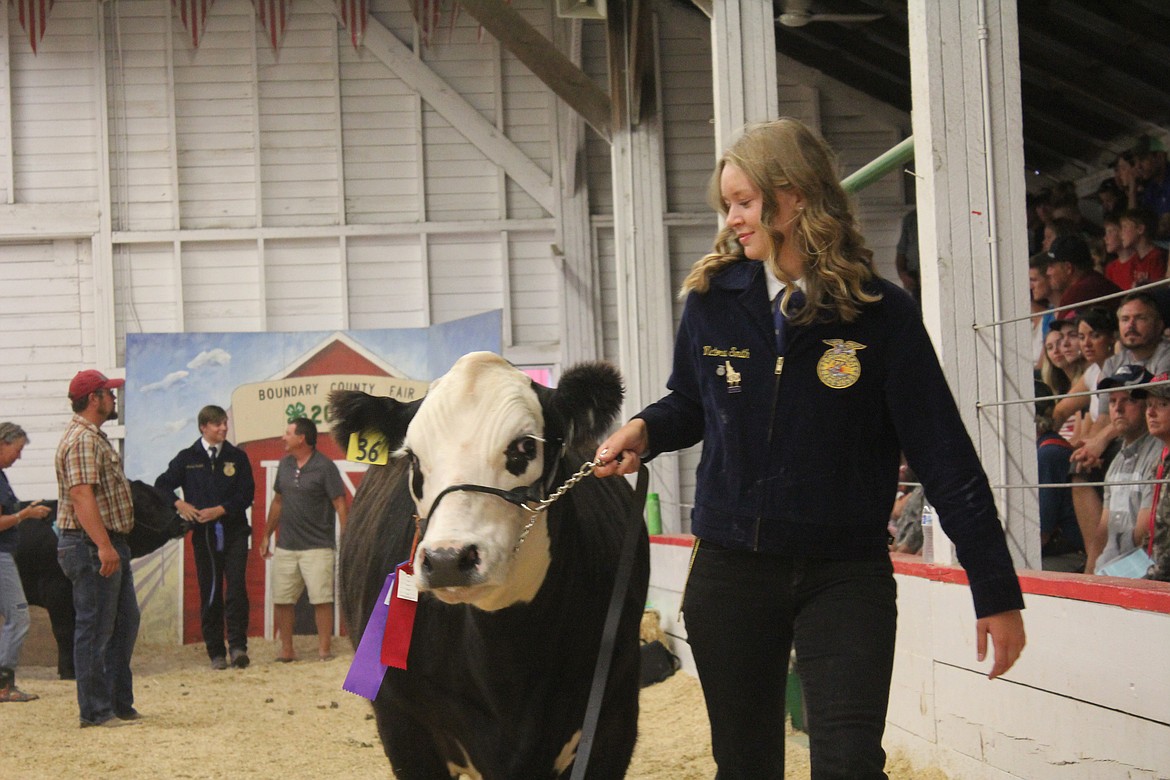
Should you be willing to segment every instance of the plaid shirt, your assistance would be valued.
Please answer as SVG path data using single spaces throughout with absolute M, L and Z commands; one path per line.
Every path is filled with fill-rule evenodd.
M 63 529 L 82 529 L 70 493 L 72 487 L 88 484 L 92 486 L 103 525 L 109 532 L 128 533 L 134 526 L 133 506 L 129 483 L 124 474 L 121 458 L 110 443 L 108 437 L 98 427 L 76 413 L 64 434 L 56 452 L 56 472 L 59 489 L 58 526 Z

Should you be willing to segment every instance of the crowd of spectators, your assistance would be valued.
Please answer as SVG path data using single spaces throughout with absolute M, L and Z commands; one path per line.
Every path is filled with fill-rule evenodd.
M 1170 496 L 1159 484 L 1170 463 L 1170 280 L 1166 255 L 1170 240 L 1170 178 L 1165 141 L 1146 135 L 1112 164 L 1112 171 L 1089 195 L 1081 196 L 1073 182 L 1061 182 L 1028 198 L 1029 274 L 1035 368 L 1036 432 L 1042 559 L 1044 569 L 1170 580 Z M 905 509 L 914 493 L 909 489 L 900 498 L 890 522 L 898 551 L 914 551 L 906 536 Z M 918 276 L 909 276 L 904 242 L 899 242 L 898 271 L 904 285 L 918 296 Z

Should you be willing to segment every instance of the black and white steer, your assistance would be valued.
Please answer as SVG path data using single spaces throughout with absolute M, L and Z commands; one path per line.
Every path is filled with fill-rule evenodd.
M 420 592 L 406 669 L 389 668 L 373 705 L 382 742 L 395 774 L 402 779 L 468 777 L 480 780 L 567 778 L 574 761 L 623 536 L 630 523 L 632 491 L 624 478 L 583 479 L 546 510 L 535 514 L 512 502 L 544 498 L 587 462 L 621 407 L 621 376 L 607 364 L 586 364 L 567 370 L 555 391 L 541 386 L 496 355 L 476 352 L 462 357 L 420 400 L 409 404 L 348 391 L 330 397 L 336 438 L 345 443 L 352 432 L 377 429 L 397 451 L 389 466 L 372 466 L 355 497 L 341 551 L 342 597 L 349 635 L 358 642 L 387 574 L 409 556 L 417 516 L 424 518 L 413 566 Z M 633 532 L 640 536 L 588 769 L 588 778 L 622 778 L 636 741 L 639 681 L 639 621 L 644 608 L 649 568 L 645 526 L 639 523 Z

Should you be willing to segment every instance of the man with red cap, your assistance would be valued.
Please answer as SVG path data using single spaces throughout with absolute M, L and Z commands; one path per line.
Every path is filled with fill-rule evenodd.
M 57 557 L 66 576 L 72 581 L 76 617 L 74 654 L 81 728 L 125 726 L 141 717 L 134 706 L 130 661 L 138 631 L 140 617 L 130 563 L 131 555 L 127 539 L 134 523 L 131 493 L 120 456 L 100 428 L 106 421 L 118 418 L 114 390 L 123 386 L 125 380 L 108 378 L 96 370 L 83 370 L 74 377 L 68 389 L 74 415 L 59 444 L 55 461 L 59 492 L 58 525 L 60 532 Z

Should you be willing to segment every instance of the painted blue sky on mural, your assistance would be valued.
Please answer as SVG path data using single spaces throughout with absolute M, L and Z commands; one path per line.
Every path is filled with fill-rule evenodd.
M 270 379 L 339 331 L 408 378 L 429 381 L 447 371 L 461 355 L 480 349 L 500 353 L 502 314 L 498 310 L 426 328 L 265 333 L 183 333 L 127 334 L 126 357 L 126 382 L 120 407 L 127 431 L 125 451 L 127 477 L 152 482 L 178 450 L 191 444 L 199 435 L 195 416 L 208 403 L 230 408 L 232 392 L 240 385 Z

